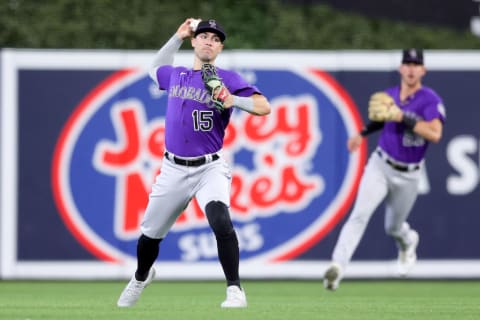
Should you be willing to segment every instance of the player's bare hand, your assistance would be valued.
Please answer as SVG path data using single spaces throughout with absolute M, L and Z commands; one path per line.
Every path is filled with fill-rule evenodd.
M 361 135 L 357 135 L 348 139 L 347 143 L 347 147 L 350 152 L 353 152 L 357 150 L 360 146 L 362 142 L 363 138 Z
M 191 22 L 197 19 L 191 18 L 187 18 L 179 27 L 177 30 L 177 34 L 181 39 L 185 39 L 193 36 L 194 34 L 194 33 L 190 25 Z

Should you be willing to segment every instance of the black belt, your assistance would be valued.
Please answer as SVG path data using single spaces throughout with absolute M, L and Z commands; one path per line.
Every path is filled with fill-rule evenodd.
M 406 172 L 418 170 L 420 167 L 419 165 L 411 166 L 412 167 L 400 165 L 396 163 L 395 163 L 389 159 L 379 150 L 377 150 L 378 155 L 388 164 L 394 169 L 402 172 Z
M 189 159 L 180 158 L 176 156 L 173 156 L 167 152 L 164 153 L 166 154 L 164 154 L 166 158 L 172 161 L 176 164 L 185 166 L 196 167 L 203 165 L 208 162 L 207 161 L 207 156 L 202 156 L 197 158 Z M 218 154 L 213 154 L 211 158 L 212 162 L 217 160 L 220 158 Z

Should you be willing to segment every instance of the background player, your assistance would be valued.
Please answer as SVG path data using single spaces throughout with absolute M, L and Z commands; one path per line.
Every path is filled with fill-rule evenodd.
M 324 287 L 332 291 L 336 289 L 373 213 L 384 199 L 386 204 L 385 221 L 385 232 L 394 238 L 399 250 L 398 263 L 399 273 L 404 276 L 416 262 L 416 250 L 419 240 L 418 233 L 410 227 L 406 221 L 417 197 L 420 172 L 429 142 L 437 143 L 441 139 L 445 113 L 441 98 L 432 89 L 422 85 L 422 78 L 426 73 L 422 50 L 408 49 L 403 51 L 402 63 L 399 69 L 400 77 L 400 85 L 387 89 L 384 93 L 373 95 L 369 104 L 369 118 L 377 120 L 371 122 L 357 135 L 349 139 L 347 145 L 351 152 L 357 150 L 365 136 L 378 130 L 382 130 L 377 148 L 371 155 L 365 168 L 359 187 L 356 201 L 350 216 L 341 231 L 332 255 L 332 262 L 324 276 Z M 387 108 L 382 111 L 382 115 L 378 117 L 378 105 L 382 108 L 388 104 Z M 378 101 L 385 98 L 389 101 Z
M 202 65 L 207 64 L 214 64 L 218 54 L 222 51 L 226 35 L 222 27 L 214 20 L 201 21 L 197 26 L 195 19 L 189 18 L 180 25 L 177 31 L 158 52 L 154 60 L 150 75 L 160 89 L 168 91 L 168 102 L 166 114 L 165 144 L 166 150 L 160 174 L 156 177 L 141 226 L 141 234 L 137 246 L 137 270 L 117 301 L 117 306 L 128 307 L 134 305 L 139 298 L 144 288 L 151 282 L 155 275 L 153 265 L 159 253 L 159 245 L 177 218 L 195 196 L 207 219 L 216 237 L 219 259 L 227 281 L 227 296 L 221 307 L 246 307 L 247 303 L 245 293 L 240 284 L 239 273 L 239 250 L 237 237 L 229 215 L 231 176 L 230 168 L 221 154 L 225 129 L 229 122 L 233 106 L 256 115 L 267 115 L 270 111 L 269 102 L 256 87 L 249 84 L 238 74 L 232 71 L 216 69 L 223 82 L 223 86 L 213 93 L 207 89 L 202 79 Z M 174 55 L 180 48 L 184 39 L 190 38 L 194 53 L 193 69 L 173 66 Z M 212 102 L 220 95 L 222 95 L 223 107 L 217 110 L 218 106 Z

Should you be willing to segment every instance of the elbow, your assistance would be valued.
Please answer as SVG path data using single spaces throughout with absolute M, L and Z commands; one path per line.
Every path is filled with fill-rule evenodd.
M 434 131 L 432 142 L 435 143 L 439 143 L 442 137 L 443 130 L 440 128 L 439 130 L 435 130 L 435 133 Z
M 431 141 L 436 144 L 440 142 L 441 138 L 440 135 L 439 137 L 436 137 L 433 139 Z
M 271 108 L 269 104 L 268 103 L 262 108 L 261 113 L 260 115 L 265 116 L 263 115 L 267 115 L 271 113 Z
M 440 133 L 439 133 L 432 135 L 432 136 L 429 140 L 433 143 L 439 143 L 442 137 L 442 134 Z
M 257 109 L 254 113 L 255 115 L 260 116 L 265 116 L 269 114 L 270 114 L 271 110 L 270 107 L 264 107 Z
M 259 103 L 259 107 L 256 111 L 256 114 L 260 116 L 263 116 L 267 115 L 271 113 L 271 107 L 269 102 L 264 96 L 263 98 L 260 104 Z

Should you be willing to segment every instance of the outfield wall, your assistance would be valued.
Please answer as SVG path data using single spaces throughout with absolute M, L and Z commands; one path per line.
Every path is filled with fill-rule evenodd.
M 2 49 L 1 53 L 0 120 L 0 279 L 21 279 L 113 279 L 130 277 L 135 267 L 135 249 L 140 223 L 150 186 L 163 160 L 163 138 L 166 95 L 154 87 L 146 72 L 154 53 L 145 51 L 33 50 Z M 371 92 L 397 84 L 400 52 L 396 51 L 225 51 L 217 62 L 220 67 L 233 68 L 258 87 L 272 102 L 272 114 L 264 118 L 256 118 L 237 110 L 227 131 L 223 154 L 232 166 L 232 194 L 231 211 L 241 246 L 241 273 L 244 278 L 320 278 L 325 270 L 341 226 L 352 205 L 364 163 L 375 146 L 377 136 L 373 135 L 358 153 L 348 154 L 345 140 L 361 128 L 366 117 L 366 103 Z M 421 193 L 409 221 L 420 233 L 419 262 L 410 276 L 416 278 L 480 278 L 480 252 L 478 248 L 480 135 L 478 124 L 480 117 L 480 51 L 426 51 L 427 76 L 424 82 L 443 97 L 447 112 L 443 140 L 430 148 L 421 184 Z M 216 256 L 215 240 L 197 203 L 193 200 L 163 242 L 157 267 L 159 279 L 219 279 L 223 277 Z M 353 278 L 395 278 L 396 245 L 383 232 L 383 210 L 382 206 L 375 214 L 346 274 Z M 175 60 L 176 64 L 191 65 L 193 58 L 190 52 L 180 52 Z

